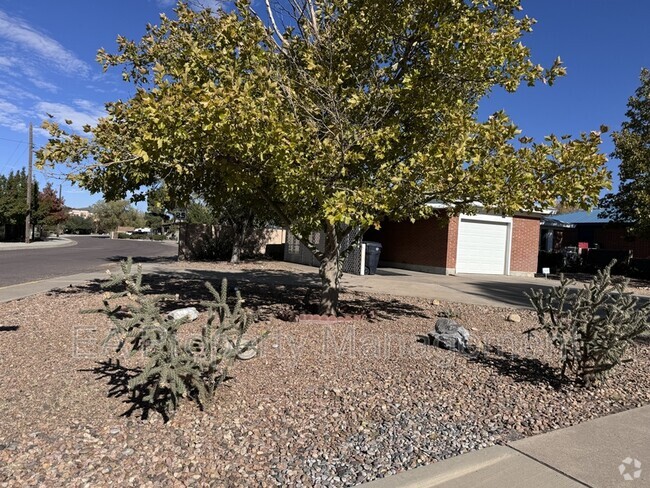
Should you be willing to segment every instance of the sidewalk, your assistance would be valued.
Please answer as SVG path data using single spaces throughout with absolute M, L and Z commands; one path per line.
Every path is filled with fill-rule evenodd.
M 110 269 L 115 270 L 119 269 L 119 264 L 116 263 L 111 266 L 100 271 L 89 272 L 51 278 L 1 287 L 0 288 L 0 303 L 7 302 L 24 298 L 41 293 L 45 293 L 52 290 L 65 288 L 72 286 L 83 285 L 92 281 L 105 281 L 108 277 L 106 273 L 106 269 Z M 142 266 L 144 272 L 160 272 L 165 270 L 164 266 L 156 264 L 144 263 Z
M 74 246 L 78 243 L 64 237 L 51 237 L 44 241 L 38 241 L 27 244 L 28 243 L 14 242 L 0 242 L 0 251 L 21 250 L 27 250 L 49 248 Z
M 650 487 L 650 405 L 593 420 L 571 427 L 513 442 L 505 446 L 496 446 L 466 454 L 365 484 L 363 488 L 501 488 L 505 486 L 516 488 L 579 488 Z
M 37 294 L 47 292 L 54 289 L 63 288 L 70 286 L 81 285 L 89 281 L 106 279 L 107 276 L 105 272 L 92 272 L 52 278 L 2 287 L 0 287 L 0 303 L 7 302 L 24 298 Z

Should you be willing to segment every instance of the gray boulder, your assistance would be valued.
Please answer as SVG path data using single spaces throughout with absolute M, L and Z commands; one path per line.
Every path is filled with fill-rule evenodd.
M 168 315 L 168 317 L 174 320 L 186 319 L 189 323 L 195 320 L 199 317 L 199 313 L 195 307 L 189 307 L 187 308 L 178 309 L 171 311 Z
M 461 351 L 465 351 L 467 348 L 470 335 L 468 330 L 463 327 L 454 320 L 447 318 L 440 318 L 436 321 L 435 330 L 428 334 L 431 345 L 432 344 L 445 349 Z

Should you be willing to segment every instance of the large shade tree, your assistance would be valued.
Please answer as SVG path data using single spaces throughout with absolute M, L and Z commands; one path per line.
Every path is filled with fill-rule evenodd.
M 610 178 L 598 149 L 600 132 L 585 133 L 574 139 L 549 136 L 541 144 L 524 137 L 503 111 L 482 121 L 477 116 L 478 103 L 496 87 L 514 92 L 521 84 L 552 83 L 565 72 L 559 58 L 548 70 L 534 63 L 520 39 L 535 22 L 522 14 L 519 0 L 291 0 L 274 7 L 267 0 L 265 12 L 255 12 L 249 1 L 238 1 L 230 12 L 193 11 L 180 2 L 176 20 L 162 16 L 159 26 L 148 26 L 146 35 L 137 42 L 118 37 L 118 54 L 98 53 L 104 67 L 123 66 L 123 78 L 137 87 L 132 98 L 107 104 L 107 115 L 82 135 L 71 133 L 50 120 L 45 124 L 53 138 L 38 152 L 40 164 L 67 162 L 78 183 L 115 199 L 133 190 L 164 180 L 172 197 L 178 201 L 197 193 L 210 202 L 236 195 L 253 195 L 299 238 L 319 260 L 322 285 L 321 312 L 336 312 L 342 260 L 366 229 L 385 219 L 415 219 L 427 215 L 426 202 L 433 199 L 449 204 L 453 212 L 470 211 L 476 201 L 501 214 L 551 207 L 559 198 L 568 205 L 591 207 Z M 311 235 L 320 230 L 325 239 L 318 246 Z
M 623 122 L 620 130 L 612 134 L 616 149 L 611 156 L 620 159 L 619 171 L 620 185 L 617 193 L 606 196 L 601 203 L 604 208 L 603 214 L 615 220 L 632 224 L 632 231 L 640 235 L 650 235 L 650 73 L 649 69 L 642 69 L 640 77 L 640 85 L 628 102 L 626 115 L 627 120 Z

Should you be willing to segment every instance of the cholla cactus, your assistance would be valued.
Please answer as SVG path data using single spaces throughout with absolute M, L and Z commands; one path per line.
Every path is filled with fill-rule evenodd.
M 639 307 L 637 298 L 625 290 L 630 280 L 611 278 L 611 270 L 616 261 L 612 261 L 604 270 L 600 271 L 584 288 L 578 289 L 572 288 L 573 282 L 562 276 L 559 288 L 555 287 L 546 293 L 542 290 L 533 290 L 527 295 L 536 310 L 540 326 L 529 330 L 528 334 L 541 330 L 546 332 L 554 345 L 561 352 L 562 377 L 566 379 L 566 370 L 572 371 L 583 384 L 589 384 L 604 377 L 608 371 L 620 363 L 630 361 L 624 357 L 628 347 L 636 337 L 650 330 L 649 321 L 650 304 Z
M 227 281 L 223 280 L 220 295 L 209 283 L 205 284 L 215 300 L 206 303 L 209 311 L 209 318 L 199 337 L 182 346 L 178 338 L 178 332 L 188 319 L 175 320 L 160 312 L 160 300 L 175 298 L 167 295 L 145 295 L 150 288 L 142 284 L 142 270 L 140 265 L 134 272 L 131 257 L 125 262 L 121 262 L 121 273 L 114 276 L 102 287 L 124 286 L 124 291 L 104 294 L 103 309 L 86 311 L 88 313 L 102 313 L 110 319 L 113 325 L 104 343 L 118 339 L 116 353 L 128 346 L 131 354 L 142 352 L 146 358 L 146 363 L 141 373 L 131 379 L 128 385 L 132 391 L 139 389 L 145 392 L 142 399 L 160 411 L 166 416 L 177 408 L 181 398 L 193 398 L 202 406 L 210 401 L 217 385 L 226 377 L 228 367 L 237 356 L 257 346 L 263 336 L 249 341 L 243 341 L 243 335 L 248 329 L 249 320 L 241 297 L 238 292 L 233 310 L 227 305 Z M 111 305 L 112 300 L 125 297 L 129 299 L 129 303 L 116 306 Z

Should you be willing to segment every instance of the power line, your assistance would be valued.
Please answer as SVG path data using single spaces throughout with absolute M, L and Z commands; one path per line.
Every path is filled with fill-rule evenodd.
M 12 142 L 28 145 L 29 145 L 29 143 L 24 141 L 13 139 L 0 137 L 0 140 Z
M 4 162 L 5 163 L 0 164 L 0 168 L 3 172 L 7 170 L 20 169 L 21 167 L 25 167 L 25 164 L 20 162 L 22 158 L 26 153 L 28 148 L 26 146 L 14 159 L 12 163 L 11 158 Z
M 17 151 L 20 147 L 17 143 L 13 151 L 10 156 L 3 161 L 0 161 L 0 169 L 2 169 L 3 165 L 6 169 L 10 167 L 9 163 L 11 160 L 15 155 Z
M 29 147 L 25 147 L 21 153 L 19 153 L 17 157 L 12 164 L 9 165 L 10 169 L 12 167 L 20 166 L 24 167 L 24 163 L 20 163 L 20 161 L 27 152 L 28 148 Z

